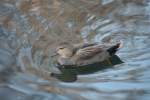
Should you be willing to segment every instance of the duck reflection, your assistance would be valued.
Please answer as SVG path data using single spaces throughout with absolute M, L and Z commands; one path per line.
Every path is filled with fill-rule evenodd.
M 102 70 L 109 68 L 113 68 L 113 66 L 119 64 L 123 63 L 123 61 L 116 55 L 114 55 L 110 57 L 109 60 L 108 62 L 108 60 L 104 60 L 104 61 L 91 64 L 81 66 L 69 65 L 64 66 L 60 65 L 55 66 L 61 71 L 61 74 L 53 73 L 51 73 L 51 76 L 56 78 L 62 81 L 67 82 L 73 82 L 77 80 L 77 75 L 80 75 L 91 74 L 99 71 Z

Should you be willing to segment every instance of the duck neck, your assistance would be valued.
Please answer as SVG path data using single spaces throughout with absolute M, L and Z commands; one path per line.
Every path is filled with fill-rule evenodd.
M 70 58 L 74 55 L 70 54 L 62 54 L 61 57 L 64 58 Z
M 71 58 L 69 56 L 63 55 L 60 57 L 65 58 Z

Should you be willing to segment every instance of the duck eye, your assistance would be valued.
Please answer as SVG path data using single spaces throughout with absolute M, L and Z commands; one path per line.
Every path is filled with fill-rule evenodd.
M 63 47 L 58 48 L 61 49 L 63 49 Z

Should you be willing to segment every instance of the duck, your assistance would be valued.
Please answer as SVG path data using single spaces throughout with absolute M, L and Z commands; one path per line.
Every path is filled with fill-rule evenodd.
M 66 42 L 59 44 L 56 49 L 54 55 L 51 56 L 57 56 L 57 61 L 56 61 L 58 65 L 65 66 L 72 65 L 77 67 L 78 66 L 84 66 L 86 65 L 95 63 L 104 61 L 105 60 L 109 61 L 108 62 L 108 63 L 112 63 L 109 60 L 110 57 L 116 54 L 116 53 L 119 49 L 121 45 L 120 41 L 119 43 L 111 44 L 113 43 L 85 43 L 75 44 L 71 44 L 67 42 Z

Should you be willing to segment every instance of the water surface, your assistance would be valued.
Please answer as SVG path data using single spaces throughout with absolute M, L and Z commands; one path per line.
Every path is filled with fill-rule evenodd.
M 107 100 L 149 100 L 150 94 L 150 68 L 150 28 L 150 4 L 149 0 L 106 0 L 83 0 L 13 0 L 1 0 L 0 3 L 0 76 L 0 97 L 4 100 L 80 100 L 100 100 L 98 99 Z M 68 41 L 71 43 L 77 43 L 86 41 L 93 42 L 107 42 L 105 43 L 119 41 L 123 41 L 123 46 L 117 54 L 125 63 L 117 65 L 112 68 L 99 71 L 93 74 L 85 75 L 79 75 L 77 82 L 70 83 L 62 82 L 49 76 L 50 72 L 56 71 L 52 63 L 54 59 L 50 57 L 56 46 L 61 42 Z

